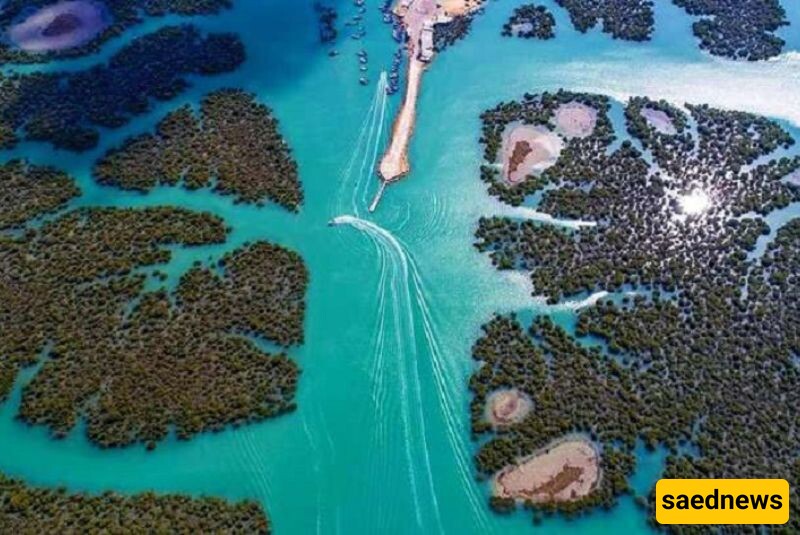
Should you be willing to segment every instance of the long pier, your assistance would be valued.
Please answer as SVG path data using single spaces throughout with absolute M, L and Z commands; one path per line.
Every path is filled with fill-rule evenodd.
M 387 185 L 402 178 L 410 172 L 408 152 L 415 125 L 417 101 L 419 96 L 423 75 L 428 65 L 433 59 L 435 54 L 434 39 L 434 25 L 451 21 L 453 16 L 467 15 L 481 6 L 481 0 L 440 0 L 442 6 L 435 0 L 401 0 L 392 11 L 400 20 L 408 38 L 407 47 L 408 58 L 407 83 L 403 101 L 393 124 L 390 142 L 380 161 L 377 172 L 381 182 L 381 186 L 369 208 L 371 212 L 376 209 Z
M 433 56 L 432 27 L 438 16 L 438 7 L 435 0 L 403 0 L 395 9 L 395 13 L 401 20 L 408 37 L 407 50 L 408 56 L 407 83 L 403 101 L 393 124 L 390 142 L 382 157 L 377 170 L 382 185 L 370 206 L 370 212 L 375 210 L 387 185 L 407 175 L 410 170 L 408 151 L 416 120 L 416 107 L 423 73 L 428 62 Z
M 382 179 L 380 186 L 368 208 L 369 212 L 371 213 L 375 211 L 382 197 L 388 182 Z

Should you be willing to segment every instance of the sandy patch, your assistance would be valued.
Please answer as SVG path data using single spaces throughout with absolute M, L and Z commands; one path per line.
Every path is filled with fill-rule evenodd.
M 508 127 L 504 133 L 502 149 L 504 177 L 511 184 L 515 184 L 524 180 L 528 175 L 540 173 L 555 163 L 563 147 L 563 142 L 558 135 L 540 126 L 518 124 Z
M 82 45 L 90 41 L 110 25 L 110 18 L 104 5 L 90 0 L 74 0 L 61 2 L 43 7 L 21 22 L 8 29 L 8 37 L 16 47 L 29 52 L 46 52 L 62 50 Z
M 527 33 L 533 31 L 533 24 L 529 22 L 525 22 L 521 23 L 511 24 L 511 33 L 516 36 L 522 33 Z
M 492 393 L 487 399 L 486 410 L 486 419 L 495 427 L 500 427 L 512 425 L 521 421 L 529 414 L 533 406 L 532 402 L 528 396 L 516 389 L 503 389 Z
M 534 503 L 545 503 L 573 501 L 582 498 L 595 489 L 601 478 L 600 461 L 599 454 L 592 443 L 584 439 L 574 438 L 550 446 L 514 465 L 507 466 L 495 475 L 493 482 L 493 492 L 496 496 L 521 500 L 529 500 Z
M 452 16 L 464 15 L 480 7 L 482 0 L 439 0 L 439 3 L 445 15 Z
M 667 135 L 674 135 L 677 133 L 677 129 L 668 115 L 663 111 L 647 107 L 644 107 L 640 113 L 645 118 L 646 122 L 658 132 Z
M 561 105 L 555 110 L 554 119 L 557 132 L 568 138 L 583 138 L 589 136 L 594 130 L 597 118 L 597 110 L 582 103 L 573 101 Z

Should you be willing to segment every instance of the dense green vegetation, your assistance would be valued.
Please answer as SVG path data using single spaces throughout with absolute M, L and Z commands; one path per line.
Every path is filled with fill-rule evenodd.
M 633 290 L 637 295 L 602 302 L 581 312 L 574 336 L 545 318 L 536 318 L 528 330 L 514 317 L 498 316 L 487 324 L 472 353 L 481 364 L 470 380 L 472 425 L 475 435 L 493 434 L 475 456 L 480 473 L 487 476 L 567 433 L 583 433 L 601 447 L 605 475 L 599 489 L 578 502 L 546 506 L 569 513 L 595 505 L 611 505 L 618 494 L 629 491 L 627 479 L 635 467 L 633 450 L 638 439 L 651 448 L 662 445 L 669 449 L 664 478 L 787 478 L 794 489 L 798 475 L 798 415 L 794 408 L 800 400 L 800 218 L 783 226 L 761 257 L 750 254 L 768 228 L 761 216 L 800 200 L 800 188 L 781 179 L 800 168 L 800 158 L 768 159 L 771 153 L 794 142 L 777 123 L 749 114 L 688 105 L 689 115 L 665 102 L 633 97 L 626 110 L 628 129 L 653 157 L 652 166 L 628 140 L 611 153 L 609 143 L 570 141 L 555 166 L 544 173 L 555 188 L 544 192 L 539 209 L 555 216 L 595 220 L 598 227 L 576 231 L 500 218 L 481 220 L 477 247 L 491 253 L 499 267 L 530 270 L 536 291 L 553 299 L 598 290 Z M 499 388 L 518 388 L 533 400 L 533 409 L 522 422 L 495 432 L 483 416 L 487 396 Z M 529 106 L 503 104 L 485 116 L 484 140 L 488 156 L 498 110 L 517 111 L 516 120 L 547 120 Z M 674 135 L 660 133 L 640 117 L 644 107 L 665 112 L 676 127 Z M 685 212 L 675 196 L 698 189 L 708 193 L 710 203 L 697 213 Z M 789 531 L 799 530 L 797 496 L 793 490 Z M 507 510 L 512 503 L 494 504 Z
M 690 15 L 701 18 L 692 25 L 693 31 L 700 41 L 699 46 L 712 54 L 733 59 L 762 60 L 779 55 L 785 43 L 775 32 L 788 23 L 785 11 L 778 0 L 673 0 L 674 4 L 685 9 Z M 639 41 L 649 40 L 654 29 L 653 3 L 649 0 L 556 0 L 558 4 L 566 9 L 575 28 L 585 33 L 602 21 L 602 31 L 620 39 Z
M 526 4 L 516 8 L 507 22 L 503 25 L 502 36 L 514 36 L 524 38 L 535 38 L 545 40 L 555 37 L 555 19 L 548 9 L 544 6 L 538 6 L 534 4 Z
M 614 137 L 605 110 L 596 104 L 599 113 L 598 126 L 590 137 L 570 139 L 556 163 L 532 181 L 537 185 L 548 183 L 560 187 L 543 192 L 540 209 L 556 217 L 594 221 L 599 225 L 570 233 L 558 228 L 500 218 L 482 218 L 477 233 L 478 249 L 489 252 L 498 267 L 530 270 L 537 293 L 545 294 L 554 302 L 562 297 L 599 290 L 615 291 L 627 286 L 652 286 L 673 292 L 681 282 L 692 281 L 701 270 L 722 277 L 745 260 L 746 252 L 767 229 L 763 219 L 746 214 L 765 214 L 800 199 L 800 190 L 780 180 L 800 167 L 800 158 L 784 158 L 759 164 L 756 159 L 780 147 L 789 147 L 794 140 L 774 122 L 745 113 L 714 110 L 705 106 L 688 106 L 699 132 L 696 142 L 686 131 L 670 137 L 629 119 L 631 132 L 643 134 L 642 141 L 650 147 L 657 166 L 653 169 L 629 140 L 612 152 L 608 152 Z M 526 97 L 522 103 L 503 104 L 483 115 L 487 160 L 493 161 L 504 125 L 514 121 L 547 125 L 554 95 L 544 95 L 539 99 Z M 698 191 L 707 192 L 710 204 L 708 211 L 699 215 L 683 214 L 679 199 Z M 528 187 L 527 181 L 512 189 L 494 180 L 489 191 L 504 200 L 521 201 L 519 190 Z M 631 106 L 635 109 L 650 101 L 633 100 Z
M 437 23 L 434 27 L 434 47 L 437 52 L 441 52 L 461 39 L 465 38 L 469 33 L 474 15 L 475 14 L 471 13 L 470 14 L 454 16 L 449 22 L 443 23 Z
M 213 14 L 231 6 L 231 0 L 110 0 L 102 3 L 112 23 L 96 37 L 84 45 L 62 50 L 43 53 L 30 52 L 19 49 L 6 42 L 0 42 L 0 62 L 29 63 L 44 62 L 59 58 L 80 56 L 96 52 L 102 43 L 122 34 L 129 28 L 142 22 L 145 17 L 155 17 L 169 14 L 190 15 Z M 0 28 L 5 33 L 14 24 L 19 22 L 36 9 L 53 4 L 53 0 L 8 0 L 3 5 L 3 9 L 0 13 Z
M 258 504 L 248 501 L 233 503 L 214 498 L 192 498 L 181 495 L 158 495 L 149 492 L 128 497 L 109 492 L 98 495 L 69 493 L 63 489 L 44 489 L 30 486 L 0 474 L 0 525 L 6 533 L 37 535 L 44 533 L 249 533 L 266 534 L 270 532 L 269 522 Z
M 567 10 L 574 27 L 582 32 L 586 32 L 602 21 L 602 31 L 609 34 L 618 39 L 637 41 L 649 40 L 654 28 L 653 3 L 649 0 L 555 0 L 559 5 Z
M 98 139 L 97 127 L 116 128 L 128 122 L 131 117 L 146 112 L 150 107 L 150 99 L 169 100 L 184 91 L 189 84 L 187 75 L 210 75 L 229 71 L 239 66 L 245 58 L 244 47 L 234 34 L 210 34 L 204 37 L 194 26 L 167 27 L 136 39 L 115 55 L 108 62 L 84 71 L 25 74 L 13 74 L 0 79 L 0 148 L 11 148 L 18 140 L 18 134 L 26 140 L 50 142 L 57 147 L 77 151 L 93 148 Z
M 254 95 L 231 89 L 214 92 L 203 99 L 198 117 L 188 105 L 170 113 L 158 124 L 155 134 L 145 134 L 127 140 L 121 148 L 110 151 L 94 168 L 95 179 L 104 184 L 145 191 L 161 183 L 173 185 L 181 181 L 187 188 L 199 188 L 209 185 L 214 178 L 214 190 L 220 193 L 235 195 L 237 199 L 246 202 L 260 202 L 269 199 L 295 211 L 302 201 L 302 192 L 297 173 L 297 165 L 278 129 L 278 123 L 267 107 L 255 101 Z
M 690 15 L 701 17 L 693 26 L 693 32 L 700 40 L 700 47 L 715 55 L 727 57 L 732 59 L 763 60 L 780 54 L 785 42 L 773 32 L 788 24 L 785 11 L 778 0 L 738 0 L 734 2 L 727 0 L 672 0 L 675 4 L 685 9 Z
M 303 340 L 304 297 L 308 276 L 300 256 L 280 247 L 260 241 L 228 254 L 214 267 L 195 266 L 183 276 L 173 294 L 162 289 L 145 291 L 144 284 L 152 268 L 171 259 L 165 246 L 222 243 L 227 232 L 221 220 L 211 215 L 167 207 L 144 209 L 76 209 L 19 233 L 0 237 L 0 397 L 5 399 L 20 368 L 40 361 L 43 365 L 24 388 L 19 414 L 24 421 L 48 426 L 57 437 L 65 435 L 84 417 L 89 439 L 102 446 L 119 446 L 140 441 L 153 448 L 173 427 L 180 438 L 231 424 L 261 419 L 292 409 L 299 369 L 283 354 L 267 355 L 254 342 L 265 338 L 285 347 Z M 1 175 L 14 177 L 1 182 L 0 196 L 9 197 L 8 190 L 24 191 L 29 196 L 41 195 L 40 201 L 30 199 L 22 214 L 45 213 L 64 204 L 64 197 L 55 197 L 48 185 L 65 179 L 50 169 L 22 168 L 19 163 L 11 163 Z M 16 205 L 0 205 L 0 220 L 10 227 L 19 225 L 21 211 Z
M 0 204 L 3 208 L 0 212 L 0 229 L 12 228 L 23 224 L 33 217 L 55 211 L 63 207 L 73 198 L 78 196 L 80 192 L 71 179 L 64 173 L 53 168 L 32 166 L 20 161 L 13 161 L 5 165 L 0 166 Z

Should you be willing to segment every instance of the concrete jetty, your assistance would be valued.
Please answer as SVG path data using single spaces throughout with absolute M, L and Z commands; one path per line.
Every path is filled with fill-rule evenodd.
M 415 124 L 416 114 L 416 107 L 424 71 L 435 55 L 434 36 L 434 28 L 436 24 L 452 21 L 452 15 L 466 14 L 480 6 L 480 0 L 447 0 L 445 8 L 435 0 L 400 0 L 392 12 L 400 21 L 408 37 L 406 46 L 408 55 L 407 82 L 404 98 L 393 124 L 390 142 L 380 161 L 377 171 L 382 184 L 370 207 L 370 212 L 375 210 L 387 185 L 407 175 L 410 170 L 408 151 Z

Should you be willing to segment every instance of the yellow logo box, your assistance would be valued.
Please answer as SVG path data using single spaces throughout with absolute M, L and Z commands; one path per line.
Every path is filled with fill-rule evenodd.
M 789 521 L 789 483 L 783 479 L 660 479 L 656 485 L 656 520 L 661 524 L 784 524 Z

